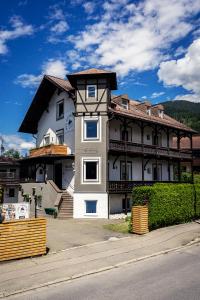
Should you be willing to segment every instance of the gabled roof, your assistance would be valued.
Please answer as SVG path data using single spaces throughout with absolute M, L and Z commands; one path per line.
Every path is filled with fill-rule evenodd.
M 90 69 L 89 69 L 78 72 L 71 74 L 72 75 L 80 75 L 93 74 L 91 75 L 96 74 L 106 74 L 113 73 L 113 72 L 101 69 L 92 68 Z
M 58 87 L 61 91 L 72 92 L 73 90 L 72 86 L 70 85 L 69 81 L 59 78 L 53 76 L 45 75 L 42 80 L 41 84 L 39 86 L 31 104 L 19 129 L 19 132 L 22 132 L 36 134 L 37 132 L 37 126 L 40 119 L 45 109 L 47 109 L 47 108 L 52 96 Z
M 90 79 L 92 75 L 92 79 L 96 79 L 104 77 L 105 78 L 109 79 L 110 87 L 111 90 L 116 90 L 117 88 L 117 82 L 116 73 L 114 72 L 100 69 L 92 68 L 93 69 L 89 69 L 85 70 L 75 73 L 67 75 L 67 77 L 69 81 L 73 87 L 76 87 L 77 79 Z
M 115 102 L 115 98 L 113 99 L 112 100 L 112 104 L 114 104 L 110 109 L 110 111 L 116 114 L 126 117 L 134 118 L 135 119 L 144 121 L 151 122 L 177 129 L 182 130 L 188 132 L 195 133 L 197 132 L 183 124 L 176 120 L 165 114 L 163 114 L 163 118 L 160 117 L 153 114 L 152 115 L 148 115 L 142 107 L 135 101 L 129 101 L 129 109 L 126 109 L 119 105 L 119 96 L 116 100 Z M 151 107 L 154 108 L 154 106 Z

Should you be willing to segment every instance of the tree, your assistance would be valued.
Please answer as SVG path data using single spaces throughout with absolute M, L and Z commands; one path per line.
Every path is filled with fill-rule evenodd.
M 19 159 L 20 157 L 20 152 L 18 150 L 12 149 L 10 149 L 6 151 L 3 153 L 3 156 L 12 158 Z

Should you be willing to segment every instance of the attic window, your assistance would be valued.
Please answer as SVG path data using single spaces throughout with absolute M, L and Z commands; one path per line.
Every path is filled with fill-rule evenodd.
M 121 101 L 121 105 L 124 109 L 128 110 L 128 101 L 126 99 L 122 99 Z
M 96 98 L 96 85 L 87 85 L 87 98 Z
M 162 110 L 158 110 L 158 114 L 160 118 L 163 118 L 164 116 L 164 111 Z
M 147 108 L 146 112 L 150 117 L 151 115 L 151 108 Z

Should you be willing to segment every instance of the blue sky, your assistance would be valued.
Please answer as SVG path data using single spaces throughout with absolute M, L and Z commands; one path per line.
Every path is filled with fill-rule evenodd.
M 0 0 L 0 99 L 1 103 L 0 116 L 0 135 L 3 135 L 7 147 L 13 147 L 22 150 L 32 146 L 32 136 L 16 133 L 31 102 L 40 81 L 44 73 L 64 78 L 66 74 L 92 67 L 109 69 L 117 72 L 119 89 L 116 93 L 127 93 L 134 99 L 143 100 L 147 99 L 154 103 L 177 99 L 184 99 L 196 102 L 200 102 L 200 8 L 200 0 L 150 0 L 138 1 L 122 0 L 92 1 L 74 0 L 62 1 L 44 0 L 40 1 L 28 0 Z

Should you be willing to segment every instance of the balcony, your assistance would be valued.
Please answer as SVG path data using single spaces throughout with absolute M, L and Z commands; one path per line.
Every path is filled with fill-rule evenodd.
M 109 181 L 108 183 L 108 187 L 109 193 L 115 194 L 128 193 L 132 193 L 133 188 L 138 186 L 142 186 L 147 185 L 145 186 L 150 186 L 157 182 L 158 181 L 124 181 L 120 180 L 122 181 Z M 163 181 L 160 183 L 179 183 L 176 181 Z
M 0 170 L 0 184 L 13 183 L 18 183 L 19 181 L 19 176 L 17 176 L 15 172 L 1 172 Z
M 192 159 L 192 152 L 188 150 L 169 149 L 164 147 L 161 147 L 153 145 L 144 145 L 136 143 L 120 141 L 118 140 L 110 140 L 109 145 L 109 150 L 111 151 L 132 153 L 149 155 L 153 155 L 157 156 L 174 158 L 187 159 Z
M 47 156 L 55 155 L 66 156 L 69 154 L 68 147 L 65 145 L 59 145 L 51 144 L 39 148 L 31 149 L 29 155 L 29 157 Z

